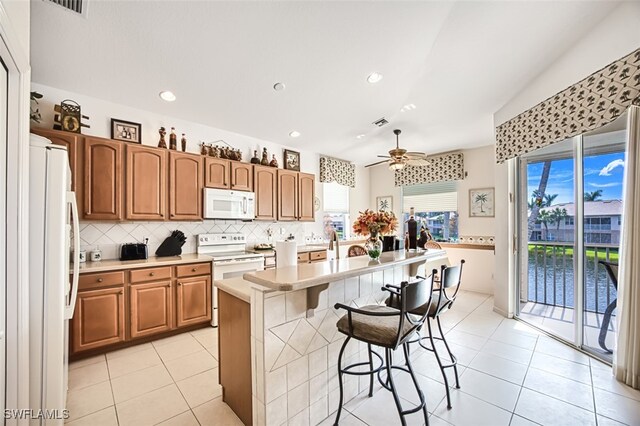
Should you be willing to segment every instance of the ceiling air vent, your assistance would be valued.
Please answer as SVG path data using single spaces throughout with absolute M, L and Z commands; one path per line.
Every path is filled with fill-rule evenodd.
M 86 0 L 44 0 L 44 1 L 58 5 L 68 10 L 79 14 L 86 17 Z
M 387 119 L 383 117 L 373 122 L 372 124 L 376 125 L 378 127 L 382 127 L 389 123 Z

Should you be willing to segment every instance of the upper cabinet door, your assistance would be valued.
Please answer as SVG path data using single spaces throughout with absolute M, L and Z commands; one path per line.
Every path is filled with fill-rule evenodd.
M 126 156 L 126 219 L 133 220 L 164 220 L 166 216 L 166 196 L 167 192 L 166 181 L 166 151 L 159 149 L 137 145 L 127 145 Z
M 170 168 L 169 172 L 170 176 L 169 197 L 169 220 L 202 220 L 202 199 L 203 177 L 203 158 L 198 155 L 180 153 L 171 151 L 169 154 Z
M 251 164 L 244 163 L 233 161 L 231 163 L 231 189 L 241 191 L 253 191 L 253 165 Z
M 79 134 L 61 131 L 33 128 L 32 132 L 48 139 L 54 144 L 66 147 L 68 152 L 69 163 L 72 174 L 71 190 L 76 191 L 78 179 L 77 177 L 79 172 L 77 168 L 78 161 L 77 154 L 77 146 L 81 137 Z
M 84 143 L 84 219 L 91 219 L 122 220 L 122 215 L 121 205 L 122 201 L 122 155 L 123 147 L 122 142 L 86 137 Z
M 219 159 L 207 157 L 205 160 L 205 186 L 209 188 L 230 189 L 230 160 Z
M 303 173 L 299 173 L 298 188 L 299 193 L 298 196 L 299 203 L 298 208 L 298 219 L 301 221 L 315 221 L 315 215 L 314 201 L 315 197 L 315 175 Z
M 298 172 L 287 170 L 277 170 L 278 184 L 278 220 L 283 221 L 293 221 L 298 220 Z
M 254 165 L 254 184 L 256 204 L 255 208 L 257 220 L 268 220 L 273 221 L 277 220 L 277 169 L 271 167 Z

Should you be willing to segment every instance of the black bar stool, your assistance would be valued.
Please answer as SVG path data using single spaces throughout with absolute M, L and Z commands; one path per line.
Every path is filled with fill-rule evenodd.
M 429 424 L 425 398 L 415 376 L 410 362 L 408 342 L 412 335 L 423 326 L 427 313 L 420 316 L 409 314 L 422 305 L 430 306 L 433 295 L 433 273 L 430 279 L 422 278 L 412 283 L 402 282 L 400 286 L 386 285 L 381 289 L 391 293 L 393 298 L 398 300 L 398 309 L 386 306 L 372 305 L 356 308 L 337 303 L 334 309 L 344 309 L 348 312 L 337 323 L 338 330 L 347 336 L 339 352 L 338 367 L 340 391 L 340 400 L 334 425 L 339 424 L 343 401 L 343 387 L 342 378 L 343 374 L 360 375 L 370 375 L 369 398 L 373 393 L 374 374 L 377 374 L 380 384 L 392 393 L 402 425 L 406 425 L 405 415 L 422 410 L 427 425 Z M 392 376 L 392 369 L 397 369 L 409 373 L 419 396 L 420 404 L 412 409 L 403 410 Z M 342 358 L 346 345 L 352 338 L 367 343 L 368 349 L 369 361 L 355 363 L 342 368 Z M 406 367 L 392 365 L 392 354 L 399 346 L 403 347 Z M 372 350 L 372 344 L 385 349 L 385 360 L 376 352 Z M 368 365 L 369 370 L 352 371 L 355 367 Z M 386 381 L 381 379 L 380 374 L 384 368 L 387 374 Z M 374 369 L 373 356 L 381 363 Z

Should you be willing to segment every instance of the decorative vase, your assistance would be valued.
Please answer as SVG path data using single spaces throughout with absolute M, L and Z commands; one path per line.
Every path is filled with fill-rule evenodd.
M 365 249 L 371 260 L 378 260 L 382 252 L 383 245 L 377 234 L 378 233 L 371 233 L 370 237 L 365 243 Z

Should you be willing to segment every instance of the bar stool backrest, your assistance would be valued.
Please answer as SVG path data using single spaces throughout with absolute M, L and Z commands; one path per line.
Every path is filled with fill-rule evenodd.
M 409 313 L 421 306 L 431 303 L 433 296 L 434 279 L 435 273 L 426 279 L 422 278 L 417 281 L 411 282 L 402 282 L 400 288 L 400 320 L 396 342 L 396 348 L 413 335 L 416 329 L 420 328 L 424 323 L 427 315 L 426 311 L 422 317 L 417 317 Z M 405 321 L 409 323 L 410 327 L 407 332 L 402 333 L 405 328 Z
M 436 298 L 437 308 L 433 316 L 437 316 L 450 308 L 455 300 L 460 288 L 462 271 L 465 260 L 461 260 L 460 265 L 452 266 L 451 267 L 441 266 L 440 279 L 441 277 L 440 288 L 435 292 L 439 294 Z
M 601 260 L 597 262 L 601 264 L 605 267 L 605 268 L 616 290 L 617 290 L 618 286 L 618 269 L 619 267 L 617 263 L 614 263 L 606 261 Z

